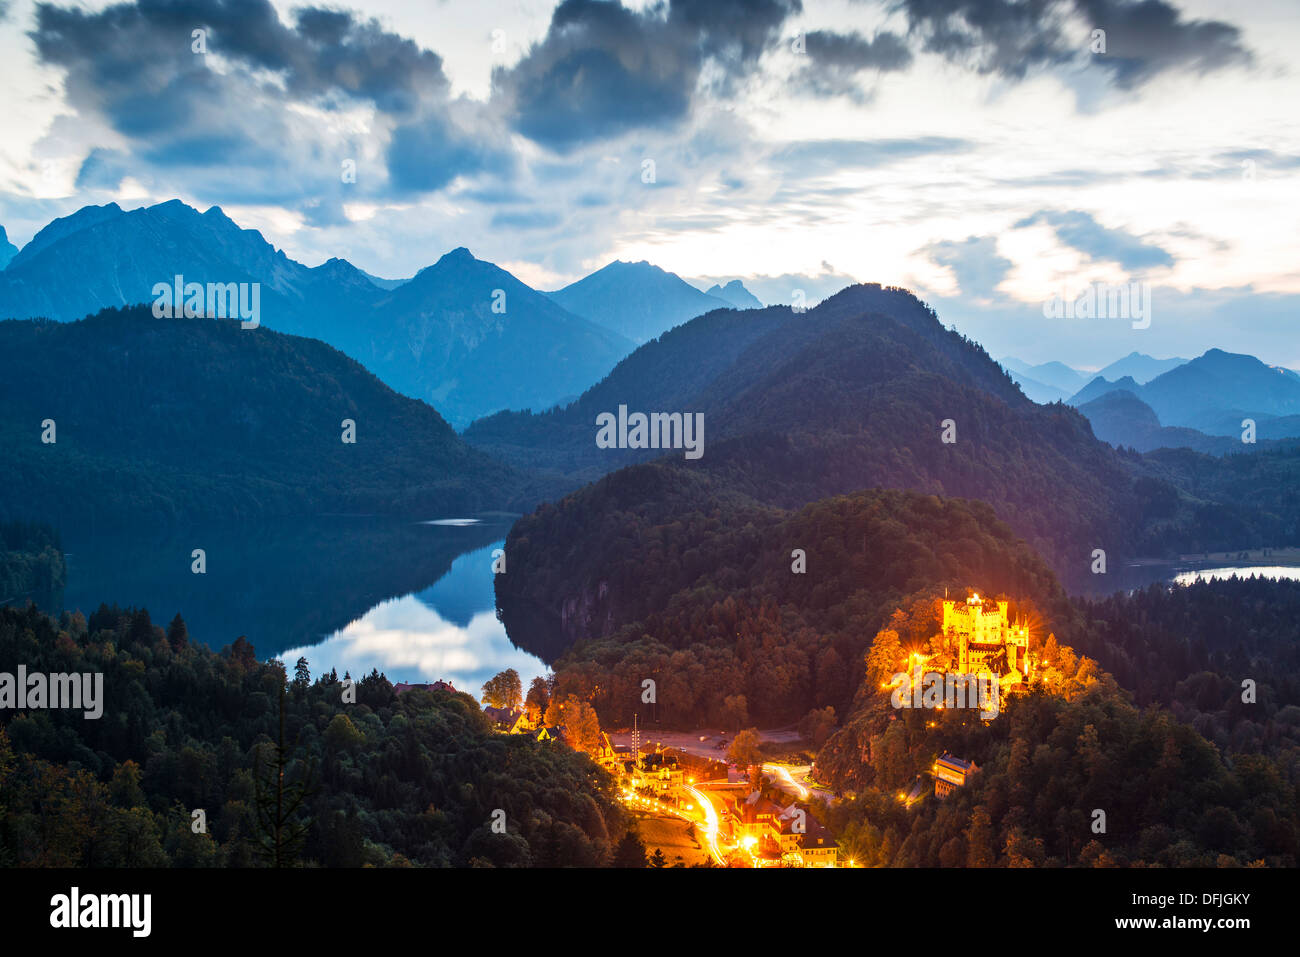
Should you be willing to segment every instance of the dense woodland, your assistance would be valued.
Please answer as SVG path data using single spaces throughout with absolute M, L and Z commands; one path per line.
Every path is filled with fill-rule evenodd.
M 897 491 L 873 490 L 820 502 L 792 513 L 737 504 L 710 495 L 707 480 L 667 467 L 651 465 L 621 471 L 573 497 L 518 522 L 506 545 L 511 572 L 496 581 L 502 617 L 516 643 L 556 661 L 559 689 L 593 700 L 604 724 L 629 724 L 641 704 L 641 681 L 657 681 L 657 719 L 673 727 L 769 725 L 796 721 L 813 709 L 832 707 L 843 717 L 857 689 L 855 670 L 872 636 L 898 604 L 940 586 L 1036 598 L 1043 609 L 1069 611 L 1064 594 L 1044 563 L 984 504 Z M 545 617 L 539 609 L 555 594 L 572 596 L 556 613 Z M 803 550 L 804 572 L 796 572 L 795 549 Z
M 78 613 L 54 620 L 32 608 L 0 610 L 0 662 L 25 664 L 29 672 L 103 672 L 104 716 L 90 721 L 79 710 L 0 711 L 0 866 L 594 866 L 607 864 L 627 829 L 605 772 L 563 744 L 495 734 L 472 696 L 411 690 L 398 697 L 387 680 L 375 672 L 355 683 L 355 703 L 345 703 L 341 680 L 333 673 L 312 678 L 303 660 L 290 678 L 278 662 L 258 662 L 253 647 L 241 638 L 218 654 L 191 640 L 179 615 L 163 630 L 143 610 L 102 607 L 86 621 Z M 193 811 L 205 810 L 206 833 L 195 833 Z M 504 811 L 506 834 L 493 831 L 496 810 Z

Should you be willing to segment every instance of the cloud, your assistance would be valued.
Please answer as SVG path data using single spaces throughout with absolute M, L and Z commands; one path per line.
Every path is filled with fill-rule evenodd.
M 495 129 L 482 111 L 452 98 L 440 56 L 353 13 L 310 7 L 296 9 L 291 23 L 283 22 L 269 0 L 140 0 L 112 5 L 96 12 L 39 2 L 31 36 L 41 63 L 63 69 L 66 100 L 82 117 L 110 128 L 130 151 L 88 155 L 80 174 L 85 183 L 103 186 L 129 172 L 154 181 L 184 181 L 185 191 L 218 193 L 222 202 L 280 202 L 309 209 L 342 204 L 340 165 L 348 159 L 367 169 L 352 194 L 399 194 L 440 189 L 459 175 L 508 169 L 504 128 Z
M 827 174 L 842 170 L 874 168 L 929 155 L 962 152 L 972 147 L 969 141 L 957 138 L 937 136 L 867 140 L 836 139 L 804 141 L 777 149 L 770 158 L 772 164 L 786 171 L 807 174 Z
M 802 9 L 799 0 L 668 0 L 637 12 L 604 0 L 563 0 L 554 12 L 546 35 L 515 66 L 494 68 L 492 98 L 516 131 L 545 146 L 563 152 L 588 142 L 614 137 L 632 130 L 670 128 L 688 117 L 701 86 L 724 92 L 756 67 L 762 53 L 775 41 L 786 18 Z M 712 67 L 708 81 L 703 78 L 706 66 Z
M 1106 30 L 1106 51 L 1093 62 L 1112 73 L 1116 85 L 1123 89 L 1136 88 L 1161 72 L 1185 69 L 1203 73 L 1234 66 L 1247 66 L 1254 62 L 1253 54 L 1243 45 L 1240 31 L 1236 26 L 1217 20 L 1184 20 L 1177 8 L 1161 0 L 1074 0 L 1077 10 L 1094 28 Z
M 741 277 L 744 284 L 762 302 L 770 304 L 792 304 L 801 291 L 805 304 L 810 306 L 858 282 L 857 278 L 837 271 L 830 263 L 823 261 L 818 273 L 788 273 L 780 275 L 758 275 Z M 698 277 L 696 281 L 708 284 L 724 283 L 736 277 L 707 276 Z
M 1164 249 L 1122 230 L 1103 227 L 1088 213 L 1081 211 L 1043 211 L 1038 212 L 1015 223 L 1015 229 L 1044 223 L 1052 227 L 1060 241 L 1085 254 L 1093 261 L 1112 261 L 1129 270 L 1138 270 L 1155 267 L 1170 267 L 1174 265 L 1174 257 Z
M 1243 45 L 1239 28 L 1219 20 L 1186 20 L 1175 6 L 1162 0 L 900 0 L 898 7 L 906 16 L 911 34 L 920 39 L 923 49 L 984 73 L 1021 80 L 1034 70 L 1085 62 L 1108 73 L 1120 89 L 1134 89 L 1162 72 L 1185 69 L 1203 72 L 1253 63 L 1253 54 Z M 1092 29 L 1105 30 L 1106 53 L 1091 54 L 1089 44 Z
M 962 295 L 979 299 L 994 299 L 999 297 L 996 287 L 1006 276 L 1013 265 L 1011 261 L 998 254 L 996 237 L 991 236 L 969 236 L 962 242 L 947 240 L 930 244 L 922 249 L 933 262 L 950 269 L 956 279 Z
M 901 71 L 911 66 L 913 56 L 904 39 L 892 32 L 882 31 L 869 40 L 857 32 L 843 33 L 819 30 L 810 32 L 804 37 L 806 63 L 794 75 L 791 81 L 808 92 L 818 96 L 846 95 L 859 102 L 865 99 L 858 84 L 859 74 L 872 71 L 879 73 Z

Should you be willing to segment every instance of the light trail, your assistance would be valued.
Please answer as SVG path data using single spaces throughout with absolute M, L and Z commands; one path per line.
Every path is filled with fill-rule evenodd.
M 725 866 L 725 862 L 718 845 L 719 829 L 720 825 L 717 813 L 711 801 L 704 796 L 696 787 L 688 785 L 685 789 L 695 797 L 705 817 L 704 825 L 706 841 L 710 852 L 717 864 Z
M 807 800 L 809 796 L 809 792 L 808 788 L 796 781 L 793 777 L 788 769 L 780 765 L 768 763 L 763 765 L 763 770 L 776 774 L 784 780 L 790 787 L 794 789 L 800 800 Z

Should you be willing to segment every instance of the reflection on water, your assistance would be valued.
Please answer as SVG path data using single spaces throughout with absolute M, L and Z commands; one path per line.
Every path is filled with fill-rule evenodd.
M 484 681 L 507 667 L 519 672 L 525 691 L 533 678 L 547 671 L 541 660 L 513 646 L 495 612 L 491 570 L 493 549 L 502 547 L 503 541 L 458 557 L 443 580 L 421 592 L 381 603 L 325 640 L 312 646 L 287 650 L 280 656 L 290 672 L 299 656 L 307 657 L 313 674 L 334 668 L 341 677 L 348 670 L 355 679 L 377 668 L 392 681 L 425 682 L 440 679 L 451 681 L 457 689 L 477 695 Z
M 394 681 L 427 682 L 442 678 L 476 694 L 486 678 L 507 667 L 517 668 L 525 685 L 545 668 L 538 660 L 514 647 L 496 617 L 491 551 L 501 546 L 510 521 L 489 517 L 482 520 L 432 523 L 350 518 L 242 527 L 212 526 L 77 538 L 76 530 L 62 530 L 69 573 L 63 607 L 90 614 L 102 603 L 148 608 L 155 624 L 165 626 L 177 612 L 185 619 L 191 639 L 218 649 L 245 635 L 262 659 L 283 658 L 291 670 L 299 655 L 308 658 L 313 676 L 331 668 L 359 677 L 376 668 Z M 205 550 L 206 574 L 192 573 L 192 550 Z
M 1275 566 L 1249 566 L 1209 568 L 1184 572 L 1175 576 L 1174 581 L 1179 584 L 1186 585 L 1198 580 L 1220 580 L 1234 577 L 1243 578 L 1256 577 L 1278 579 L 1300 580 L 1300 567 L 1273 565 Z
M 1090 598 L 1100 598 L 1120 592 L 1128 592 L 1161 582 L 1187 584 L 1198 579 L 1225 578 L 1235 574 L 1239 577 L 1259 576 L 1269 578 L 1300 578 L 1300 567 L 1280 565 L 1262 565 L 1243 564 L 1231 567 L 1223 566 L 1221 557 L 1217 562 L 1212 560 L 1168 562 L 1150 561 L 1124 565 L 1105 574 L 1087 576 L 1071 593 Z

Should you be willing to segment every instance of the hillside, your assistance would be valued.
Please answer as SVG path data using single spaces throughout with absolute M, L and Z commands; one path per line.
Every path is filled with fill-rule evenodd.
M 830 706 L 845 715 L 857 685 L 852 680 L 870 637 L 899 602 L 934 584 L 1035 596 L 1043 609 L 1064 608 L 1065 595 L 1046 565 L 982 504 L 899 491 L 875 490 L 820 501 L 794 511 L 755 507 L 700 476 L 656 463 L 623 470 L 517 522 L 505 543 L 511 573 L 495 579 L 500 613 L 515 643 L 554 663 L 559 690 L 591 698 L 604 724 L 629 722 L 640 698 L 635 692 L 647 676 L 658 681 L 659 715 L 670 728 L 757 722 L 770 726 L 797 720 L 810 710 Z M 794 549 L 803 550 L 804 572 L 794 572 Z
M 218 516 L 229 519 L 336 512 L 376 512 L 425 516 L 463 513 L 503 506 L 521 486 L 519 473 L 466 446 L 433 408 L 395 393 L 357 363 L 323 343 L 262 329 L 243 330 L 235 320 L 155 319 L 147 307 L 107 311 L 77 322 L 0 321 L 0 437 L 6 481 L 0 493 L 0 515 L 54 521 L 95 519 L 108 524 L 154 518 Z M 342 442 L 345 418 L 355 421 L 356 444 Z M 41 442 L 46 419 L 55 422 L 54 444 Z
M 833 808 L 829 820 L 856 858 L 868 866 L 1294 866 L 1300 851 L 1300 819 L 1296 815 L 1294 772 L 1300 757 L 1300 686 L 1291 625 L 1300 590 L 1296 582 L 1230 580 L 1177 587 L 1161 585 L 1094 603 L 1077 603 L 1071 614 L 1047 623 L 1030 614 L 1033 673 L 1026 693 L 1005 696 L 996 719 L 982 723 L 969 709 L 895 710 L 882 686 L 913 650 L 935 652 L 940 628 L 934 607 L 937 593 L 900 608 L 870 644 L 852 712 L 815 758 L 818 777 L 852 797 Z M 931 798 L 934 762 L 946 752 L 974 762 L 979 770 L 942 802 Z M 1259 675 L 1259 705 L 1243 703 L 1239 676 Z M 1108 826 L 1102 838 L 1091 829 L 1095 808 L 1105 808 Z M 901 800 L 919 783 L 918 800 Z
M 873 485 L 985 500 L 1068 581 L 1089 573 L 1092 548 L 1134 555 L 1149 547 L 1148 526 L 1189 519 L 1195 503 L 1166 482 L 1146 477 L 1141 463 L 1096 440 L 1086 419 L 1070 408 L 1032 404 L 978 345 L 942 327 L 931 310 L 906 291 L 855 285 L 801 315 L 779 306 L 730 318 L 704 316 L 642 347 L 574 404 L 543 416 L 497 416 L 477 423 L 464 433 L 467 441 L 508 461 L 567 473 L 575 484 L 627 464 L 661 456 L 660 450 L 609 450 L 595 446 L 595 416 L 627 404 L 628 410 L 701 412 L 706 424 L 706 452 L 697 462 L 669 454 L 664 461 L 717 478 L 723 486 L 758 503 L 788 508 Z M 941 442 L 942 422 L 953 419 L 957 442 Z

